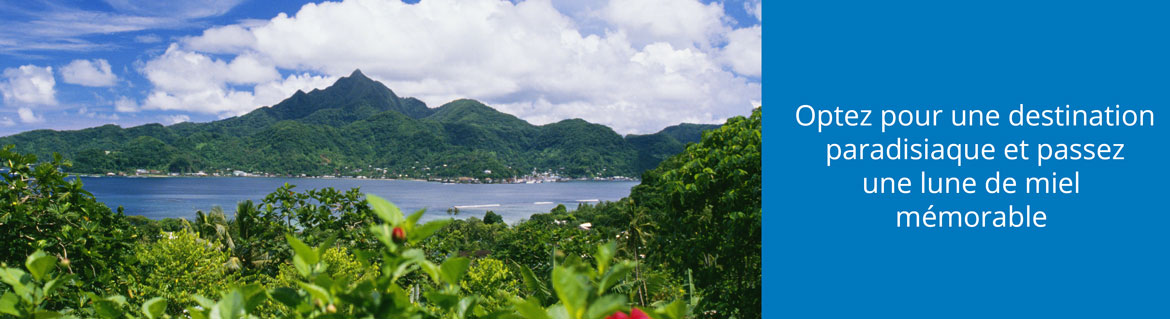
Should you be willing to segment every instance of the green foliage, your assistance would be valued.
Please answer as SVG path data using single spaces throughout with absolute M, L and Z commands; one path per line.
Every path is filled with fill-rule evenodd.
M 320 256 L 320 261 L 330 266 L 325 270 L 325 274 L 336 280 L 343 282 L 354 283 L 366 280 L 373 280 L 380 276 L 381 268 L 377 263 L 364 262 L 357 257 L 349 253 L 347 249 L 343 247 L 333 247 L 325 250 Z M 290 287 L 295 286 L 295 282 L 300 278 L 301 274 L 292 264 L 280 264 L 280 269 L 278 274 L 270 285 L 274 287 Z
M 567 208 L 562 204 L 557 204 L 557 206 L 549 212 L 553 215 L 562 215 L 567 213 Z
M 646 135 L 627 135 L 626 139 L 638 152 L 636 166 L 639 172 L 653 169 L 666 159 L 683 151 L 687 144 L 699 142 L 704 131 L 716 129 L 719 125 L 709 125 L 684 123 L 674 126 L 668 127 L 657 133 Z
M 27 257 L 24 263 L 27 272 L 18 268 L 6 268 L 0 269 L 0 281 L 7 285 L 10 290 L 0 295 L 0 314 L 5 314 L 22 318 L 38 318 L 48 315 L 49 311 L 44 307 L 48 305 L 48 299 L 55 297 L 60 289 L 72 276 L 68 275 L 60 277 L 54 275 L 57 264 L 57 258 L 47 255 L 42 251 L 38 250 Z
M 240 274 L 229 268 L 229 255 L 217 247 L 215 243 L 200 239 L 196 234 L 184 231 L 167 234 L 157 242 L 142 246 L 136 252 L 137 268 L 131 277 L 132 281 L 128 289 L 129 295 L 143 301 L 152 297 L 162 297 L 172 301 L 169 306 L 169 313 L 177 313 L 192 301 L 190 294 L 209 295 L 228 288 L 238 280 Z
M 516 225 L 506 232 L 501 233 L 493 251 L 494 256 L 520 263 L 529 267 L 538 273 L 549 273 L 554 265 L 554 257 L 573 256 L 578 256 L 591 253 L 595 246 L 606 241 L 600 232 L 582 230 L 570 215 L 544 214 L 538 214 L 532 216 L 529 220 Z
M 77 308 L 48 308 L 46 301 L 67 278 L 53 276 L 57 259 L 38 251 L 26 259 L 27 272 L 10 268 L 1 269 L 0 278 L 11 290 L 0 298 L 0 313 L 21 317 L 58 317 L 63 315 L 106 318 L 157 318 L 183 314 L 192 318 L 253 318 L 260 317 L 299 318 L 604 318 L 616 312 L 630 310 L 627 295 L 615 289 L 629 277 L 635 263 L 627 260 L 615 260 L 619 246 L 613 242 L 597 246 L 592 258 L 582 258 L 575 254 L 555 254 L 557 262 L 547 280 L 539 279 L 530 271 L 522 271 L 525 282 L 538 281 L 548 282 L 557 298 L 517 297 L 518 282 L 504 262 L 489 258 L 476 261 L 460 257 L 450 257 L 440 263 L 430 261 L 418 246 L 452 221 L 442 220 L 419 224 L 420 212 L 405 216 L 395 205 L 374 196 L 368 196 L 367 200 L 379 222 L 367 226 L 369 234 L 384 245 L 368 253 L 380 255 L 381 265 L 367 264 L 326 240 L 319 246 L 310 246 L 291 234 L 285 235 L 296 274 L 286 270 L 272 285 L 237 283 L 239 278 L 226 268 L 227 254 L 216 249 L 219 245 L 186 231 L 168 236 L 138 250 L 141 282 L 128 291 L 141 297 L 129 300 L 116 294 L 103 297 L 90 293 L 83 294 Z M 651 309 L 656 318 L 684 318 L 682 299 Z M 390 229 L 405 229 L 407 239 L 399 243 L 390 239 Z M 417 272 L 423 280 L 403 287 L 404 280 Z M 220 292 L 218 300 L 203 297 Z
M 246 276 L 262 275 L 275 276 L 279 271 L 280 261 L 289 259 L 291 253 L 283 239 L 286 234 L 300 233 L 310 244 L 332 239 L 345 246 L 360 249 L 370 249 L 376 242 L 359 232 L 375 219 L 358 188 L 343 192 L 330 188 L 296 192 L 293 185 L 286 184 L 267 196 L 257 205 L 248 200 L 237 204 L 235 220 L 230 221 L 220 218 L 222 210 L 213 209 L 209 217 L 198 217 L 195 224 L 203 238 L 222 243 L 228 248 Z M 197 226 L 206 224 L 203 220 L 212 221 L 213 226 Z
M 481 305 L 489 312 L 503 309 L 510 296 L 516 295 L 519 291 L 520 283 L 517 276 L 503 261 L 492 258 L 482 258 L 474 261 L 473 265 L 468 271 L 465 277 L 461 280 L 460 285 L 469 293 L 484 297 Z
M 20 154 L 12 151 L 12 146 L 0 148 L 0 189 L 0 244 L 0 262 L 18 264 L 35 251 L 42 250 L 49 254 L 71 262 L 64 266 L 67 273 L 76 274 L 85 282 L 92 282 L 96 289 L 110 289 L 116 286 L 118 273 L 124 273 L 137 239 L 137 233 L 121 213 L 115 213 L 95 199 L 92 194 L 84 190 L 80 179 L 68 178 L 60 171 L 70 164 L 56 155 L 50 162 L 37 163 L 36 156 Z
M 132 174 L 138 169 L 178 172 L 208 171 L 229 174 L 234 170 L 293 175 L 336 175 L 418 179 L 467 177 L 498 180 L 536 172 L 552 172 L 566 177 L 635 176 L 682 148 L 697 131 L 711 126 L 683 124 L 652 135 L 624 138 L 607 127 L 577 119 L 537 126 L 473 100 L 460 99 L 433 109 L 414 98 L 401 98 L 381 84 L 356 71 L 326 89 L 297 93 L 274 106 L 261 108 L 244 115 L 207 123 L 182 123 L 166 127 L 155 123 L 126 129 L 110 125 L 74 131 L 38 130 L 0 138 L 0 145 L 15 144 L 20 151 L 47 156 L 56 151 L 75 161 L 74 172 L 89 173 L 125 172 Z
M 504 223 L 488 224 L 474 217 L 464 220 L 453 220 L 438 232 L 443 236 L 433 236 L 422 243 L 422 247 L 427 251 L 429 257 L 440 258 L 447 256 L 470 255 L 480 251 L 491 252 L 495 250 L 497 241 L 509 228 Z
M 77 179 L 67 179 L 59 167 L 68 164 L 60 160 L 33 165 L 35 158 L 2 149 L 7 171 L 0 193 L 0 236 L 9 244 L 0 249 L 8 263 L 23 262 L 28 270 L 0 268 L 0 316 L 51 317 L 151 318 L 188 316 L 192 318 L 605 318 L 617 312 L 645 311 L 655 318 L 760 317 L 760 110 L 750 118 L 735 118 L 645 175 L 628 199 L 568 209 L 562 205 L 509 226 L 494 212 L 464 220 L 441 219 L 420 224 L 423 210 L 408 215 L 386 200 L 351 190 L 342 192 L 330 188 L 297 192 L 292 185 L 284 185 L 258 203 L 247 201 L 237 204 L 233 220 L 218 206 L 190 221 L 173 219 L 158 221 L 125 217 L 96 202 Z M 386 112 L 373 117 L 396 120 L 392 126 L 363 125 L 366 138 L 391 137 L 408 129 L 431 130 L 457 126 L 473 135 L 489 131 L 538 144 L 548 136 L 540 131 L 504 131 L 489 124 L 503 120 L 475 101 L 462 101 L 448 110 L 410 116 Z M 162 142 L 183 144 L 178 136 L 231 137 L 224 123 L 208 123 L 216 129 L 203 133 L 196 125 L 150 126 L 127 129 L 162 136 Z M 230 120 L 260 133 L 276 122 L 247 117 Z M 353 159 L 325 150 L 317 156 L 344 164 Z M 481 154 L 503 158 L 523 153 L 522 148 Z M 325 123 L 335 118 L 316 111 L 307 116 Z M 347 104 L 356 109 L 371 108 L 373 99 Z M 670 141 L 686 134 L 673 131 L 654 138 Z M 207 151 L 223 146 L 199 142 L 192 147 Z M 618 142 L 601 136 L 593 136 L 595 145 Z M 570 121 L 560 126 L 589 128 L 590 124 Z M 569 152 L 552 156 L 594 156 L 587 152 Z M 580 142 L 567 135 L 556 138 L 568 145 Z M 578 168 L 591 172 L 609 168 L 585 165 Z M 430 120 L 428 115 L 458 124 L 453 126 Z M 347 90 L 363 91 L 359 80 Z M 298 93 L 299 98 L 310 99 L 314 93 Z M 169 129 L 185 132 L 167 138 Z M 383 152 L 377 145 L 361 151 Z M 405 154 L 397 160 L 421 160 Z M 450 139 L 450 135 L 437 134 L 436 140 Z M 311 124 L 281 125 L 289 129 Z M 182 167 L 182 160 L 166 162 Z M 156 144 L 146 138 L 138 144 Z
M 489 210 L 485 214 L 483 221 L 484 223 L 489 225 L 493 224 L 504 223 L 503 217 Z
M 125 298 L 119 295 L 113 295 L 106 297 L 99 297 L 91 293 L 82 294 L 79 303 L 83 307 L 79 309 L 49 309 L 54 305 L 62 302 L 52 303 L 54 299 L 63 299 L 62 295 L 68 284 L 77 277 L 73 274 L 57 275 L 58 259 L 39 250 L 28 256 L 24 264 L 25 269 L 4 267 L 0 269 L 0 281 L 9 289 L 0 296 L 0 317 L 33 318 L 53 318 L 66 317 L 75 318 L 74 314 L 82 317 L 105 318 L 137 318 L 137 311 L 126 311 L 127 303 Z M 140 317 L 152 319 L 164 317 L 163 310 L 166 304 L 166 299 L 157 296 L 142 304 Z
M 705 289 L 708 296 L 706 307 L 725 315 L 738 315 L 742 317 L 759 317 L 761 302 L 761 158 L 761 111 L 757 108 L 750 118 L 736 117 L 719 129 L 705 133 L 701 142 L 689 145 L 685 151 L 665 161 L 656 169 L 645 173 L 641 184 L 633 189 L 630 197 L 648 216 L 654 236 L 647 241 L 647 259 L 654 264 L 660 264 L 680 275 L 693 271 L 696 284 Z

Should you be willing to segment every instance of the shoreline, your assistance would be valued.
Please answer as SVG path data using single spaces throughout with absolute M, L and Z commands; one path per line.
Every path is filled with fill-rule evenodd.
M 177 176 L 171 175 L 154 174 L 132 175 L 116 175 L 114 176 L 95 174 L 67 173 L 71 176 L 90 178 L 122 178 L 126 179 L 147 178 L 272 178 L 295 179 L 349 180 L 393 181 L 432 182 L 446 184 L 531 184 L 554 183 L 589 182 L 640 182 L 640 179 L 606 177 L 608 178 L 578 179 L 566 179 L 542 181 L 536 183 L 514 182 L 456 182 L 440 180 L 433 180 L 410 178 L 374 178 L 344 177 L 282 176 L 204 176 L 182 175 Z

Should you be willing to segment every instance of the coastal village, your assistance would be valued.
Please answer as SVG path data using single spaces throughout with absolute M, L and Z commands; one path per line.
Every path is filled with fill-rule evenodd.
M 349 179 L 396 180 L 415 180 L 448 183 L 481 184 L 531 184 L 576 181 L 638 181 L 637 178 L 621 176 L 585 177 L 565 177 L 551 171 L 537 172 L 535 169 L 527 175 L 501 179 L 471 177 L 467 176 L 453 177 L 433 177 L 428 174 L 421 176 L 406 174 L 397 174 L 390 172 L 385 168 L 374 168 L 370 167 L 371 174 L 363 174 L 363 169 L 353 169 L 350 174 L 327 175 L 289 174 L 282 174 L 263 172 L 250 172 L 228 168 L 208 171 L 201 170 L 194 172 L 167 172 L 154 169 L 136 169 L 132 172 L 108 172 L 104 175 L 90 174 L 85 176 L 96 177 L 136 177 L 140 178 L 151 177 L 155 178 L 166 177 L 280 177 L 332 179 L 336 178 Z M 492 170 L 484 170 L 483 175 L 492 175 Z

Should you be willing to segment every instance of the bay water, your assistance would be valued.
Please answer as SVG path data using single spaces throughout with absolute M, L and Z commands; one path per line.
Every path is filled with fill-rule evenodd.
M 448 184 L 435 182 L 400 180 L 237 177 L 169 177 L 161 178 L 117 177 L 81 177 L 85 189 L 94 194 L 97 199 L 113 209 L 122 206 L 126 215 L 141 215 L 152 219 L 173 218 L 193 219 L 197 210 L 208 211 L 219 205 L 231 218 L 238 202 L 249 200 L 258 203 L 267 195 L 286 183 L 296 185 L 293 191 L 302 192 L 312 189 L 331 187 L 342 191 L 357 187 L 364 193 L 380 196 L 396 204 L 407 214 L 420 209 L 427 209 L 422 221 L 448 217 L 447 208 L 458 207 L 460 211 L 456 218 L 481 217 L 489 210 L 501 215 L 507 223 L 513 223 L 537 213 L 546 213 L 561 203 L 571 210 L 583 203 L 595 204 L 601 201 L 615 201 L 629 195 L 630 189 L 639 183 L 627 181 L 582 181 L 524 184 Z

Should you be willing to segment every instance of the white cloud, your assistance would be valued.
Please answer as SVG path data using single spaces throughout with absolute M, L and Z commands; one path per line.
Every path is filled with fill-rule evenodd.
M 29 108 L 25 107 L 18 108 L 18 115 L 21 121 L 22 122 L 28 124 L 36 123 L 40 123 L 45 122 L 43 118 L 37 115 Z
M 274 104 L 300 90 L 309 90 L 326 87 L 334 81 L 336 77 L 314 76 L 309 74 L 291 75 L 282 79 L 274 66 L 251 55 L 238 55 L 229 62 L 215 59 L 204 54 L 180 49 L 178 45 L 172 45 L 162 56 L 146 63 L 142 71 L 155 87 L 140 106 L 144 109 L 181 110 L 228 116 L 243 114 L 257 107 Z M 236 90 L 240 85 L 252 85 L 252 91 Z
M 351 0 L 304 5 L 294 16 L 282 14 L 264 23 L 216 27 L 172 45 L 164 54 L 145 63 L 142 71 L 155 87 L 141 108 L 235 115 L 281 100 L 300 87 L 319 88 L 357 68 L 403 95 L 419 97 L 433 107 L 457 98 L 474 98 L 538 124 L 576 117 L 612 126 L 621 133 L 647 133 L 682 121 L 712 123 L 750 112 L 752 100 L 760 100 L 760 88 L 752 62 L 733 61 L 751 53 L 751 32 L 734 37 L 720 4 L 703 4 L 695 0 L 615 1 L 624 7 L 589 5 L 589 12 L 566 15 L 558 11 L 549 0 L 532 0 L 516 3 L 499 0 L 431 0 L 409 5 L 395 1 Z M 580 30 L 579 19 L 593 12 L 607 25 L 601 33 Z M 277 70 L 300 74 L 281 79 Z M 731 51 L 721 47 L 728 41 L 736 42 Z
M 175 94 L 159 91 L 155 91 L 146 98 L 142 105 L 143 109 L 174 110 L 181 110 L 215 114 L 236 115 L 252 109 L 254 99 L 251 93 L 217 88 L 210 88 L 206 90 Z
M 619 1 L 610 1 L 603 14 L 605 19 L 629 36 L 635 45 L 646 44 L 663 41 L 670 43 L 676 47 L 687 47 L 693 45 L 705 49 L 714 43 L 727 28 L 724 24 L 724 10 L 721 4 L 716 2 L 705 4 L 695 0 L 621 0 Z
M 33 65 L 26 65 L 16 68 L 6 68 L 3 73 L 4 80 L 0 84 L 0 93 L 7 105 L 56 105 L 55 90 L 55 80 L 52 73 L 52 67 L 40 67 Z
M 115 111 L 125 113 L 136 112 L 139 110 L 139 106 L 137 102 L 130 98 L 124 96 L 120 96 L 114 103 Z
M 172 44 L 162 56 L 147 62 L 143 68 L 143 72 L 153 85 L 154 89 L 142 104 L 143 109 L 185 110 L 205 113 L 220 114 L 229 113 L 233 115 L 249 111 L 257 106 L 252 93 L 232 89 L 232 85 L 253 85 L 280 80 L 279 72 L 270 64 L 261 61 L 250 55 L 240 55 L 228 62 L 216 59 L 204 54 L 180 49 L 178 45 Z
M 147 62 L 143 68 L 144 73 L 156 89 L 171 92 L 193 92 L 202 91 L 213 88 L 221 88 L 228 84 L 255 84 L 272 80 L 279 79 L 279 73 L 271 64 L 267 65 L 248 55 L 242 55 L 237 57 L 229 63 L 200 53 L 180 49 L 178 45 L 172 44 L 163 55 Z
M 731 32 L 728 36 L 728 43 L 722 50 L 722 59 L 724 63 L 728 65 L 736 72 L 743 75 L 755 77 L 760 77 L 762 73 L 762 29 L 759 25 L 751 27 L 738 29 Z
M 10 118 L 5 116 L 5 117 L 0 118 L 0 126 L 8 127 L 13 126 L 17 123 L 16 122 Z
M 184 46 L 189 49 L 203 52 L 216 53 L 240 53 L 252 47 L 256 42 L 256 38 L 246 27 L 239 25 L 229 25 L 227 26 L 217 27 L 204 30 L 201 36 L 189 37 L 182 39 Z
M 110 65 L 105 59 L 87 60 L 82 60 L 74 60 L 69 64 L 61 68 L 61 72 L 64 82 L 74 84 L 93 87 L 104 87 L 113 86 L 117 81 L 117 77 L 112 73 Z
M 298 75 L 294 74 L 287 77 L 282 81 L 276 81 L 260 84 L 254 87 L 255 104 L 262 106 L 275 104 L 289 97 L 299 90 L 308 92 L 313 89 L 324 88 L 334 83 L 338 77 L 324 76 L 314 76 L 307 73 Z
M 181 114 L 177 115 L 163 116 L 163 119 L 170 125 L 176 124 L 184 122 L 188 122 L 190 119 L 188 115 L 184 115 Z
M 744 7 L 747 12 L 755 17 L 757 21 L 762 21 L 762 0 L 755 0 L 753 1 L 747 1 L 744 3 Z

